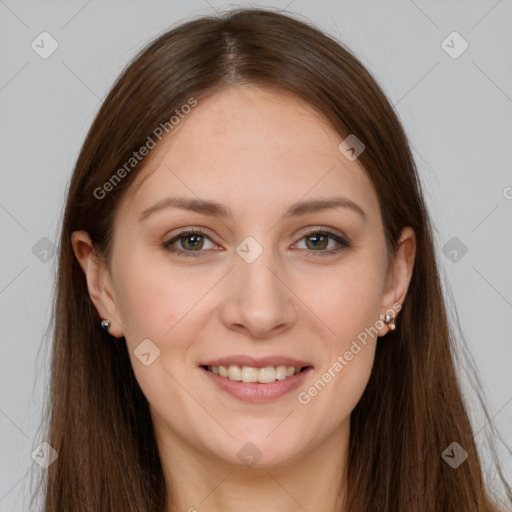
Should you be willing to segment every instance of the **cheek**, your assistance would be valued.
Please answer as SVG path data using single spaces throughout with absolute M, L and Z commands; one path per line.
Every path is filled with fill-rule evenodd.
M 359 401 L 369 381 L 374 361 L 376 344 L 379 342 L 366 315 L 354 315 L 343 324 L 339 319 L 338 336 L 330 342 L 326 348 L 323 364 L 318 368 L 313 379 L 308 382 L 306 386 L 298 390 L 297 397 L 298 405 L 305 420 L 305 428 L 312 426 L 307 419 L 313 417 L 322 418 L 321 423 L 315 426 L 315 434 L 322 438 L 348 421 L 353 410 Z
M 168 265 L 153 261 L 149 263 L 147 258 L 138 258 L 136 253 L 134 253 L 124 260 L 118 274 L 118 289 L 115 294 L 118 298 L 119 312 L 127 332 L 125 336 L 129 344 L 134 346 L 144 339 L 149 338 L 159 345 L 177 328 L 195 303 L 204 295 L 203 286 L 198 282 L 191 286 L 191 281 Z
M 170 400 L 185 411 L 187 405 L 173 377 L 177 378 L 179 382 L 184 382 L 186 376 L 184 364 L 193 338 L 194 325 L 189 320 L 199 306 L 201 297 L 207 292 L 207 287 L 198 280 L 192 283 L 189 277 L 168 265 L 153 261 L 147 265 L 147 257 L 141 261 L 135 253 L 124 260 L 118 274 L 119 282 L 119 298 L 120 314 L 126 330 L 125 337 L 132 366 L 138 382 L 149 401 L 159 411 L 167 410 Z
M 369 380 L 373 364 L 379 327 L 380 293 L 383 285 L 380 262 L 360 259 L 358 263 L 340 269 L 335 278 L 325 279 L 322 283 L 322 292 L 308 293 L 308 303 L 328 327 L 330 332 L 323 340 L 323 351 L 322 363 L 315 376 L 314 380 L 298 392 L 297 399 L 300 406 L 305 408 L 308 415 L 327 418 L 320 428 L 327 433 L 348 418 L 360 399 Z
M 303 290 L 303 294 L 307 299 L 307 304 L 327 326 L 334 346 L 338 350 L 342 350 L 346 343 L 353 339 L 367 328 L 374 326 L 379 317 L 381 305 L 381 292 L 383 284 L 383 276 L 381 272 L 379 262 L 371 260 L 366 261 L 362 258 L 357 262 L 348 264 L 339 267 L 337 271 L 315 280 L 318 286 Z

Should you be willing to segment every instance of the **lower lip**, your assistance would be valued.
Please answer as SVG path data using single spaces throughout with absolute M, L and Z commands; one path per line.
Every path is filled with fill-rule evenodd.
M 246 383 L 242 381 L 235 381 L 226 377 L 222 377 L 202 367 L 200 368 L 214 384 L 222 390 L 227 392 L 236 398 L 248 402 L 269 402 L 278 398 L 295 389 L 301 385 L 312 370 L 311 366 L 299 373 L 281 380 L 277 380 L 271 383 L 261 384 L 263 383 Z

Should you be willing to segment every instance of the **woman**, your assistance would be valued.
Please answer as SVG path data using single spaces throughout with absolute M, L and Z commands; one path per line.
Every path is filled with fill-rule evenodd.
M 69 189 L 61 238 L 47 439 L 59 457 L 48 467 L 45 510 L 138 511 L 212 510 L 405 511 L 498 511 L 483 481 L 481 465 L 452 360 L 453 340 L 443 299 L 428 216 L 407 139 L 391 106 L 372 76 L 344 47 L 313 27 L 283 14 L 264 10 L 239 10 L 223 16 L 195 19 L 164 34 L 147 47 L 122 74 L 97 115 L 80 153 Z

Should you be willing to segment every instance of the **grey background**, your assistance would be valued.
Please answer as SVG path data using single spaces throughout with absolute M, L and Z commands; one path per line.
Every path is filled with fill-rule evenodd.
M 512 1 L 486 1 L 333 1 L 277 1 L 250 5 L 270 5 L 301 14 L 348 45 L 375 76 L 393 102 L 409 136 L 419 168 L 426 199 L 436 227 L 435 237 L 446 289 L 451 288 L 465 336 L 484 385 L 493 422 L 512 447 L 512 271 L 512 177 L 510 147 L 512 139 Z M 26 511 L 30 472 L 42 471 L 30 455 L 43 440 L 36 437 L 47 374 L 47 361 L 39 351 L 49 320 L 56 258 L 49 253 L 46 238 L 56 243 L 65 189 L 83 139 L 100 103 L 127 62 L 147 42 L 177 22 L 230 5 L 220 1 L 36 1 L 0 0 L 0 134 L 1 166 L 0 211 L 1 240 L 0 311 L 1 317 L 0 398 L 0 512 Z M 470 44 L 456 60 L 447 54 L 440 43 L 455 30 Z M 58 42 L 58 49 L 46 59 L 41 58 L 30 45 L 45 30 Z M 476 408 L 473 416 L 479 445 L 489 427 Z M 501 451 L 508 475 L 512 481 L 512 461 L 502 446 Z M 447 41 L 457 50 L 461 44 Z

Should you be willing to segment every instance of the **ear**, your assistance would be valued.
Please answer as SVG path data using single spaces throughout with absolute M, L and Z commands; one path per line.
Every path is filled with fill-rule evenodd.
M 407 226 L 402 230 L 396 253 L 392 258 L 389 265 L 388 273 L 382 296 L 381 310 L 384 315 L 389 314 L 396 320 L 399 310 L 404 302 L 413 272 L 414 264 L 416 253 L 416 236 L 414 231 L 411 227 Z M 391 329 L 385 325 L 379 332 L 379 336 L 383 336 Z
M 111 321 L 108 331 L 111 335 L 119 338 L 123 337 L 123 330 L 114 293 L 110 273 L 104 261 L 95 254 L 93 245 L 87 231 L 74 231 L 71 236 L 72 246 L 76 257 L 84 273 L 86 278 L 89 295 L 99 314 L 102 319 L 107 319 Z

